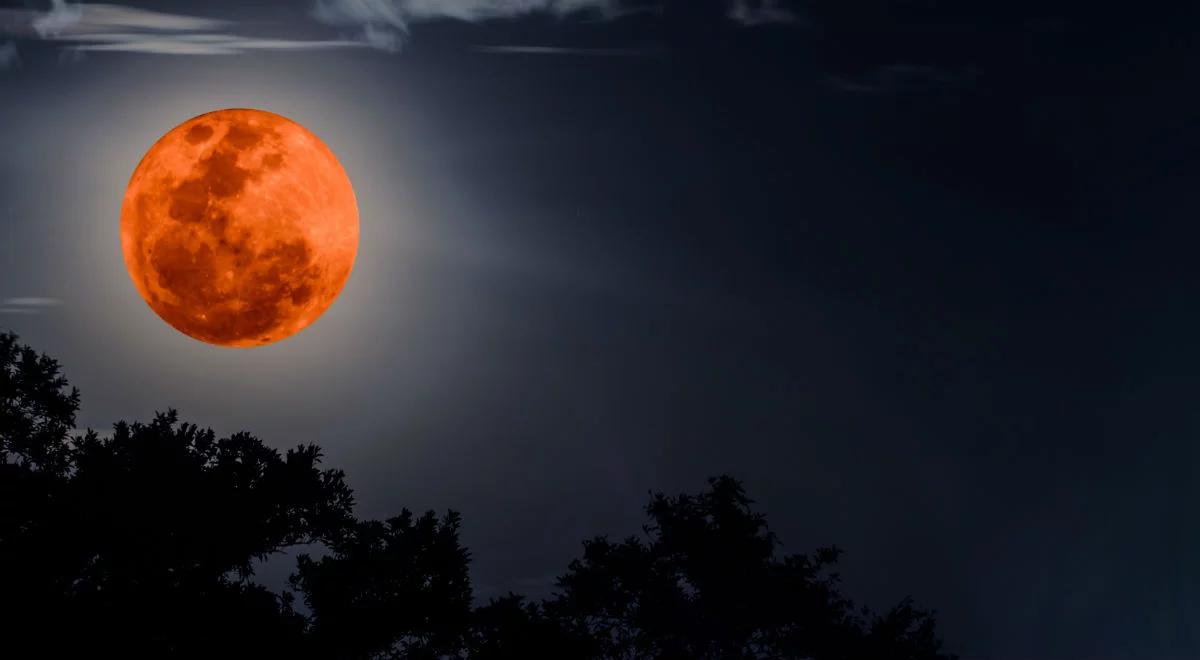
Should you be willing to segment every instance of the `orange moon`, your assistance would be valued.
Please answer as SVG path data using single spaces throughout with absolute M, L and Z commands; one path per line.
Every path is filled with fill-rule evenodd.
M 341 291 L 353 267 L 359 241 L 359 218 L 352 185 L 333 152 L 309 130 L 284 117 L 256 109 L 225 109 L 190 118 L 164 135 L 149 149 L 131 176 L 121 210 L 121 240 L 126 267 L 138 291 L 154 312 L 172 327 L 198 340 L 227 347 L 251 347 L 273 343 L 302 331 L 327 310 Z

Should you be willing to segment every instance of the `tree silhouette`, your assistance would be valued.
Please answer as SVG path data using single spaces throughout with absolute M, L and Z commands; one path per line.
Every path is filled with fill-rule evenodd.
M 281 453 L 245 432 L 218 439 L 212 431 L 181 422 L 173 409 L 146 423 L 116 423 L 110 436 L 74 432 L 79 399 L 53 360 L 19 344 L 15 335 L 0 333 L 0 655 L 13 658 L 100 656 L 171 658 L 254 657 L 343 658 L 596 659 L 677 659 L 944 660 L 931 615 L 905 601 L 881 617 L 857 610 L 838 591 L 835 548 L 779 558 L 777 541 L 737 480 L 718 476 L 700 495 L 652 495 L 643 536 L 614 543 L 601 536 L 584 542 L 583 556 L 570 564 L 553 598 L 538 604 L 512 594 L 474 608 L 459 514 L 403 513 L 386 521 L 358 520 L 353 515 L 354 497 L 341 471 L 321 468 L 321 451 L 306 444 Z M 301 544 L 323 549 L 317 556 L 299 554 L 290 590 L 276 593 L 252 581 L 256 561 Z
M 79 391 L 70 387 L 56 361 L 17 343 L 17 337 L 11 333 L 0 333 L 0 448 L 6 464 L 13 463 L 30 471 L 61 474 L 67 467 L 68 436 L 73 428 L 79 403 Z
M 438 658 L 451 655 L 461 648 L 471 609 L 471 592 L 467 568 L 468 554 L 458 542 L 459 516 L 452 512 L 439 520 L 431 511 L 416 518 L 408 510 L 384 522 L 358 522 L 330 542 L 331 555 L 315 561 L 306 555 L 299 556 L 298 571 L 290 581 L 302 593 L 314 616 L 311 634 L 315 647 L 330 656 L 357 658 L 383 657 Z
M 605 658 L 702 659 L 801 658 L 824 659 L 874 658 L 941 659 L 931 614 L 914 609 L 908 601 L 865 625 L 838 591 L 838 575 L 829 571 L 841 552 L 835 548 L 820 549 L 814 554 L 776 558 L 777 540 L 761 514 L 754 513 L 741 484 L 728 476 L 709 479 L 709 490 L 696 496 L 655 494 L 646 510 L 652 521 L 644 529 L 648 542 L 631 537 L 617 544 L 601 537 L 585 542 L 583 558 L 573 561 L 558 582 L 561 592 L 548 606 L 549 610 L 601 643 L 600 655 Z
M 474 609 L 465 655 L 472 660 L 500 660 L 516 658 L 602 658 L 602 646 L 582 628 L 573 624 L 570 620 L 548 614 L 544 605 L 526 602 L 522 596 L 511 594 Z
M 269 593 L 249 583 L 254 559 L 262 559 L 292 544 L 333 540 L 351 519 L 352 496 L 339 471 L 317 469 L 321 452 L 314 446 L 300 446 L 281 455 L 245 432 L 216 440 L 212 431 L 179 422 L 173 410 L 144 425 L 118 423 L 111 438 L 102 439 L 90 432 L 75 445 L 62 520 L 68 524 L 62 532 L 71 547 L 86 548 L 73 580 L 73 601 L 84 609 L 109 614 L 95 635 L 128 639 L 147 634 L 128 627 L 131 621 L 139 628 L 153 622 L 155 648 L 172 648 L 172 639 L 186 638 L 186 628 L 222 626 L 222 633 L 241 638 L 260 629 L 229 621 L 219 604 L 269 613 L 260 601 Z M 297 622 L 282 600 L 277 611 L 283 622 Z

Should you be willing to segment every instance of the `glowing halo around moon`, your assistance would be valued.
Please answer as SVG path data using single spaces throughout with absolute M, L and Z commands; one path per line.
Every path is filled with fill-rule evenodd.
M 164 135 L 149 149 L 131 176 L 121 211 L 121 240 L 126 267 L 139 293 L 156 314 L 175 329 L 203 342 L 230 347 L 251 347 L 273 343 L 302 331 L 326 311 L 341 291 L 353 267 L 360 238 L 358 212 L 352 185 L 334 154 L 319 138 L 297 123 L 276 114 L 254 109 L 225 109 L 190 118 Z

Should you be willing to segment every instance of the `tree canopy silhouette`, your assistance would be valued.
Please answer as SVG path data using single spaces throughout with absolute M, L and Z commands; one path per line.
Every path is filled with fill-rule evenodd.
M 779 556 L 777 540 L 739 482 L 727 476 L 710 479 L 708 489 L 698 495 L 652 495 L 642 536 L 614 542 L 600 536 L 584 542 L 582 556 L 568 565 L 552 598 L 534 603 L 514 594 L 475 606 L 469 578 L 469 552 L 459 543 L 460 515 L 404 512 L 385 521 L 359 520 L 343 472 L 321 467 L 321 449 L 305 444 L 280 453 L 246 432 L 220 438 L 168 411 L 145 423 L 117 422 L 110 435 L 74 431 L 79 399 L 54 360 L 21 345 L 12 333 L 0 333 L 0 652 L 8 658 L 98 656 L 178 658 L 244 657 L 470 659 L 541 658 L 693 660 L 784 658 L 820 660 L 945 660 L 932 615 L 904 601 L 882 616 L 859 610 L 839 593 L 835 547 L 804 555 Z M 253 581 L 255 561 L 301 544 L 321 551 L 299 555 L 287 589 L 277 593 Z
M 907 600 L 882 617 L 869 615 L 866 622 L 838 592 L 838 575 L 829 571 L 841 552 L 836 548 L 823 548 L 810 555 L 776 556 L 777 540 L 762 515 L 753 512 L 741 483 L 727 476 L 709 479 L 709 490 L 698 495 L 654 495 L 646 510 L 652 522 L 644 527 L 645 540 L 633 536 L 617 544 L 601 537 L 585 542 L 583 558 L 573 561 L 558 582 L 560 593 L 548 605 L 549 611 L 566 619 L 600 644 L 599 655 L 607 658 L 710 659 L 801 658 L 939 658 L 940 641 L 936 638 L 932 614 L 914 609 Z

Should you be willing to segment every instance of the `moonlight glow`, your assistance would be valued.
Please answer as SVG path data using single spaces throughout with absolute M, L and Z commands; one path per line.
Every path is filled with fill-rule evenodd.
M 331 305 L 348 278 L 356 256 L 359 233 L 358 213 L 351 184 L 333 153 L 311 131 L 283 117 L 259 110 L 231 109 L 204 114 L 178 125 L 154 144 L 134 171 L 127 189 L 121 215 L 121 237 L 126 267 L 139 292 L 159 317 L 183 333 L 205 342 L 232 347 L 250 347 L 278 341 L 305 329 Z

